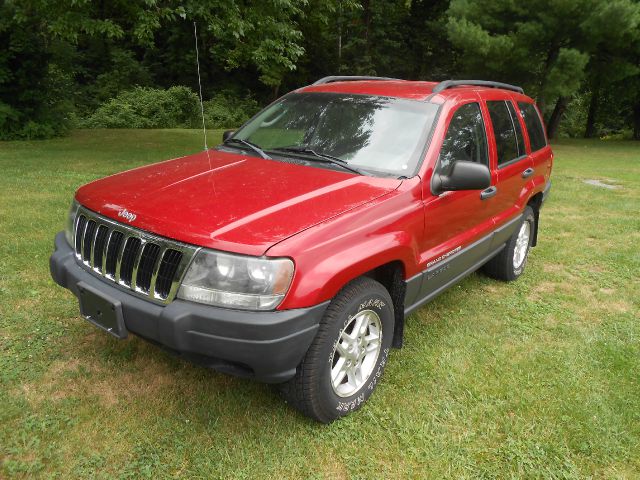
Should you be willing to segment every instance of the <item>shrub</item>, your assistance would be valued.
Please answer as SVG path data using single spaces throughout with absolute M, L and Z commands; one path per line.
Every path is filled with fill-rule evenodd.
M 211 99 L 204 102 L 204 107 L 205 121 L 208 128 L 234 128 L 238 127 L 244 123 L 256 113 L 260 108 L 256 100 L 249 96 L 239 97 L 230 92 L 223 91 L 217 94 Z
M 143 87 L 124 92 L 100 105 L 95 112 L 83 121 L 80 121 L 80 126 L 86 128 L 196 128 L 201 126 L 201 114 L 198 96 L 191 90 L 186 87 L 178 86 L 166 90 Z M 209 100 L 204 102 L 205 121 L 208 128 L 235 128 L 244 123 L 260 109 L 257 101 L 250 96 L 240 97 L 230 91 L 222 91 Z
M 198 125 L 199 113 L 199 101 L 197 95 L 187 87 L 177 86 L 165 90 L 152 88 L 138 87 L 120 94 L 116 97 L 102 104 L 95 112 L 82 122 L 81 126 L 91 128 L 192 128 Z

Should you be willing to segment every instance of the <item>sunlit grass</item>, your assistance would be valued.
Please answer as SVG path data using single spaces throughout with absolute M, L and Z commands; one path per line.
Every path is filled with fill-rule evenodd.
M 200 131 L 103 131 L 78 131 L 69 138 L 42 142 L 0 143 L 0 477 L 151 478 L 167 477 L 216 478 L 458 478 L 462 477 L 633 478 L 640 476 L 640 287 L 640 142 L 564 141 L 556 146 L 553 194 L 542 212 L 539 245 L 532 253 L 526 274 L 517 282 L 506 285 L 475 274 L 413 315 L 407 324 L 405 349 L 393 352 L 384 380 L 370 401 L 360 412 L 330 426 L 317 425 L 288 408 L 270 387 L 212 372 L 179 360 L 136 338 L 118 342 L 79 318 L 75 297 L 51 282 L 47 267 L 54 234 L 62 227 L 72 193 L 80 184 L 124 169 L 202 150 Z M 586 178 L 613 182 L 623 187 L 612 191 L 583 183 Z M 218 130 L 211 133 L 210 145 L 222 135 Z

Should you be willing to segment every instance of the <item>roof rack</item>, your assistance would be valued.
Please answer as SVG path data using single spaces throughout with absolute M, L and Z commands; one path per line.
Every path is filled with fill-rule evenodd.
M 392 80 L 399 80 L 401 79 L 387 77 L 369 76 L 326 76 L 316 81 L 311 85 L 319 85 L 336 82 L 347 81 L 354 81 L 373 80 L 377 81 Z
M 505 83 L 498 82 L 479 80 L 446 80 L 437 84 L 433 89 L 433 93 L 438 93 L 444 90 L 461 86 L 479 86 L 497 88 L 514 91 L 519 93 L 524 94 L 523 88 Z

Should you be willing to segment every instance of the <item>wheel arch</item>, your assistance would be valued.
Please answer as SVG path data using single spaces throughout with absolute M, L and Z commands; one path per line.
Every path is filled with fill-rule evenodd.
M 535 222 L 532 242 L 531 246 L 533 247 L 537 245 L 538 232 L 539 218 L 540 209 L 542 205 L 543 197 L 543 192 L 538 192 L 529 199 L 527 203 L 527 206 L 531 207 L 534 213 Z
M 404 306 L 406 290 L 405 273 L 404 264 L 399 260 L 394 260 L 379 266 L 365 273 L 363 276 L 371 278 L 382 284 L 387 290 L 392 298 L 394 310 L 394 331 L 392 343 L 392 347 L 397 348 L 402 347 L 403 342 L 404 324 L 405 320 L 404 311 Z

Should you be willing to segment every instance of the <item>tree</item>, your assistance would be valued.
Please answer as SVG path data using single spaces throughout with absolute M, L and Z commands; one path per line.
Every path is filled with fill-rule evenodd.
M 586 36 L 590 58 L 587 70 L 587 84 L 591 94 L 584 136 L 590 138 L 596 136 L 596 123 L 599 111 L 601 94 L 603 90 L 610 89 L 619 83 L 640 73 L 638 67 L 632 46 L 637 46 L 640 39 L 640 4 L 629 0 L 616 0 L 611 2 L 599 3 L 583 26 Z
M 444 80 L 454 76 L 456 59 L 447 35 L 447 10 L 449 6 L 449 0 L 412 0 L 410 4 L 410 8 L 405 23 L 406 27 L 404 33 L 404 45 L 398 51 L 397 56 L 407 57 L 407 71 L 405 75 L 410 78 L 429 80 Z
M 209 53 L 222 64 L 227 71 L 244 68 L 253 68 L 257 70 L 261 82 L 277 91 L 286 73 L 295 70 L 298 59 L 303 55 L 302 34 L 297 24 L 298 20 L 303 13 L 302 7 L 306 4 L 306 0 L 283 0 L 264 2 L 254 2 L 243 6 L 223 0 L 204 2 L 200 0 L 191 0 L 184 3 L 185 17 L 191 21 L 196 21 L 201 25 Z
M 159 27 L 162 21 L 173 19 L 182 11 L 181 7 L 172 8 L 159 6 L 152 0 L 143 4 L 121 1 L 112 2 L 109 12 L 104 11 L 104 2 L 99 3 L 88 0 L 34 0 L 30 1 L 4 1 L 0 7 L 0 41 L 7 46 L 0 57 L 0 138 L 41 138 L 63 133 L 69 126 L 74 106 L 72 101 L 74 76 L 72 62 L 77 44 L 83 37 L 113 39 L 123 39 L 128 32 L 143 45 L 151 40 L 153 30 Z
M 635 125 L 636 136 L 640 137 L 640 3 L 636 0 L 533 0 L 525 3 L 508 0 L 272 0 L 265 2 L 244 2 L 220 0 L 143 0 L 3 0 L 0 9 L 0 138 L 38 138 L 60 134 L 73 125 L 74 117 L 86 119 L 101 105 L 136 86 L 166 88 L 181 85 L 198 90 L 192 22 L 197 22 L 204 98 L 245 98 L 272 99 L 284 89 L 291 89 L 331 74 L 371 74 L 394 77 L 435 80 L 466 77 L 487 78 L 523 85 L 542 107 L 550 135 L 554 136 L 565 111 L 571 107 L 570 98 L 579 98 L 580 115 L 572 115 L 571 131 L 575 134 L 577 121 L 584 122 L 586 137 Z
M 0 54 L 0 138 L 37 138 L 60 134 L 69 126 L 76 103 L 89 111 L 108 96 L 114 96 L 122 89 L 153 82 L 153 66 L 146 65 L 148 52 L 152 54 L 158 37 L 170 43 L 176 38 L 179 56 L 192 58 L 188 71 L 194 71 L 192 20 L 202 26 L 203 41 L 215 64 L 224 72 L 241 69 L 255 69 L 262 83 L 276 91 L 286 73 L 296 68 L 296 63 L 303 53 L 302 36 L 296 22 L 303 13 L 304 0 L 282 0 L 270 2 L 256 2 L 246 6 L 220 0 L 208 1 L 190 0 L 181 5 L 165 0 L 95 2 L 90 0 L 36 0 L 14 1 L 8 0 L 0 5 L 0 42 L 8 47 Z M 182 61 L 159 70 L 172 70 L 175 78 L 181 79 L 185 77 Z M 169 27 L 174 36 L 167 36 L 164 31 Z
M 586 37 L 583 25 L 593 14 L 594 8 L 606 0 L 577 0 L 573 2 L 558 0 L 539 0 L 515 3 L 509 0 L 480 0 L 472 2 L 465 0 L 452 0 L 448 13 L 448 31 L 450 40 L 460 53 L 459 68 L 463 74 L 490 76 L 499 80 L 521 84 L 536 96 L 540 106 L 547 114 L 547 128 L 550 136 L 554 136 L 560 119 L 568 103 L 569 96 L 578 90 L 584 77 L 589 58 L 586 47 Z M 549 99 L 554 102 L 553 110 L 548 107 Z

